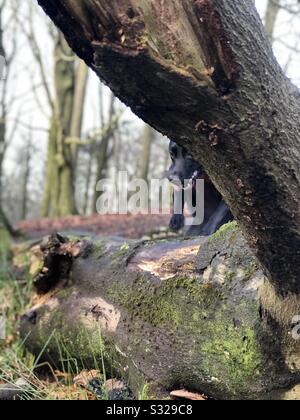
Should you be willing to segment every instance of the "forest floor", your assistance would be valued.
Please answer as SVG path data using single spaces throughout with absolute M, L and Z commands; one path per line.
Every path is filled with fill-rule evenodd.
M 3 387 L 21 381 L 26 384 L 26 392 L 21 399 L 48 400 L 77 400 L 118 399 L 123 392 L 129 397 L 126 387 L 120 391 L 120 382 L 113 382 L 106 377 L 105 372 L 99 373 L 97 366 L 93 372 L 82 372 L 82 369 L 70 369 L 69 365 L 62 371 L 55 366 L 41 363 L 42 354 L 37 359 L 27 351 L 18 333 L 18 325 L 22 315 L 30 308 L 30 299 L 32 295 L 32 277 L 28 271 L 20 271 L 13 269 L 12 258 L 12 250 L 14 246 L 6 233 L 2 231 L 0 243 L 0 315 L 5 315 L 5 322 L 6 336 L 1 341 L 1 330 L 0 334 L 0 401 Z M 18 226 L 28 239 L 39 239 L 54 232 L 64 232 L 101 236 L 121 236 L 129 238 L 137 238 L 152 239 L 172 235 L 165 226 L 168 226 L 169 216 L 113 216 L 69 217 L 64 219 L 23 222 Z M 146 399 L 146 390 L 141 390 L 140 399 Z M 96 383 L 96 388 L 91 387 L 91 383 Z
M 58 219 L 47 219 L 32 221 L 20 222 L 17 227 L 29 238 L 39 238 L 57 232 L 76 232 L 89 235 L 106 236 L 120 236 L 125 238 L 138 239 L 145 237 L 155 237 L 156 234 L 160 235 L 167 231 L 168 224 L 170 219 L 170 215 L 110 215 L 74 216 Z

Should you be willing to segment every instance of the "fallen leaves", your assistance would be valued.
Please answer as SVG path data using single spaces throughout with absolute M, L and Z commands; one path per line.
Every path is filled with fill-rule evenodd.
M 59 231 L 75 233 L 81 233 L 87 235 L 92 234 L 104 236 L 120 236 L 133 239 L 138 239 L 154 231 L 159 231 L 159 228 L 166 228 L 169 223 L 170 215 L 146 215 L 148 216 L 142 215 L 110 215 L 74 216 L 58 219 L 48 219 L 33 221 L 26 221 L 22 222 L 17 226 L 28 236 L 34 238 L 39 238 Z
M 96 370 L 86 371 L 87 370 L 83 371 L 77 376 L 73 379 L 74 384 L 78 386 L 83 386 L 81 387 L 88 388 L 89 386 L 91 381 L 99 379 L 101 377 L 101 373 L 98 371 Z
M 111 379 L 104 381 L 102 375 L 99 371 L 95 370 L 88 371 L 84 370 L 77 376 L 73 380 L 74 385 L 81 387 L 93 393 L 98 399 L 119 400 L 132 400 L 132 395 L 129 389 L 127 384 L 120 380 L 116 379 Z

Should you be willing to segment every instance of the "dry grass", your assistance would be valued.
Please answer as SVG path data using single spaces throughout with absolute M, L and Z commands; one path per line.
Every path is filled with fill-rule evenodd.
M 6 340 L 0 340 L 0 384 L 15 384 L 16 380 L 23 379 L 28 383 L 28 391 L 24 394 L 23 399 L 36 400 L 95 400 L 96 398 L 91 392 L 73 383 L 73 378 L 75 374 L 68 372 L 57 372 L 54 367 L 48 364 L 39 364 L 39 360 L 27 351 L 18 333 L 18 327 L 21 315 L 28 309 L 30 302 L 30 297 L 32 289 L 32 278 L 25 269 L 24 279 L 16 279 L 11 270 L 10 265 L 10 244 L 8 236 L 3 230 L 0 233 L 0 315 L 5 316 L 6 322 Z

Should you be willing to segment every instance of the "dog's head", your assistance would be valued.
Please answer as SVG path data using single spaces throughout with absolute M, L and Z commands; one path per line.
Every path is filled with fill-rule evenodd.
M 169 146 L 169 150 L 172 163 L 169 169 L 166 173 L 166 176 L 172 184 L 176 187 L 181 189 L 186 188 L 193 186 L 195 181 L 203 175 L 203 171 L 201 167 L 182 147 L 178 146 L 175 142 L 171 141 Z

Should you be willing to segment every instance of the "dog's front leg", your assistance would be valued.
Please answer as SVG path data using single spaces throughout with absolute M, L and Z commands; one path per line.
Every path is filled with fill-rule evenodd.
M 183 229 L 185 225 L 184 208 L 184 204 L 183 191 L 181 190 L 177 190 L 175 189 L 173 193 L 173 214 L 169 224 L 170 229 L 175 232 L 177 232 L 182 229 Z

